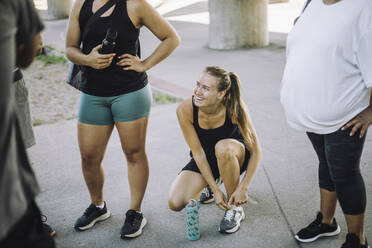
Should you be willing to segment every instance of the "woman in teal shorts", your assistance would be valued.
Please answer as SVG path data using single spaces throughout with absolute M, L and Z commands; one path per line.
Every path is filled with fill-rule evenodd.
M 147 184 L 149 171 L 145 147 L 146 132 L 152 99 L 150 88 L 145 71 L 149 69 L 167 57 L 179 45 L 179 38 L 176 32 L 169 23 L 159 15 L 153 7 L 143 0 L 76 0 L 70 15 L 66 41 L 66 55 L 74 63 L 82 66 L 82 80 L 78 122 L 78 139 L 82 162 L 82 169 L 85 181 L 90 194 L 91 203 L 82 216 L 77 219 L 74 226 L 77 231 L 82 231 L 91 228 L 96 222 L 107 219 L 110 215 L 103 197 L 104 171 L 101 163 L 103 159 L 108 141 L 114 127 L 118 130 L 123 151 L 126 157 L 128 166 L 128 177 L 131 195 L 130 206 L 120 233 L 122 238 L 132 238 L 141 234 L 146 221 L 141 212 L 141 204 Z M 144 60 L 140 59 L 139 29 L 145 25 L 161 42 L 153 53 Z M 113 50 L 107 53 L 102 51 L 102 42 L 109 30 L 115 45 Z M 94 21 L 88 21 L 99 9 L 107 7 Z

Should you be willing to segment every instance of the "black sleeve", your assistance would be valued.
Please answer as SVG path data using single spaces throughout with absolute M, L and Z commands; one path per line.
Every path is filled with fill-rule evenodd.
M 30 42 L 35 36 L 37 34 L 43 30 L 44 26 L 41 21 L 39 17 L 36 9 L 32 0 L 13 0 L 18 2 L 19 6 L 18 11 L 17 22 L 18 30 L 17 28 L 16 38 L 17 44 L 24 44 Z

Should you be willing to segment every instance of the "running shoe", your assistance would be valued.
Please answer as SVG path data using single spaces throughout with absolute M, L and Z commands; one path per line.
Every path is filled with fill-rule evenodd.
M 225 214 L 223 218 L 220 223 L 219 232 L 223 233 L 227 233 L 230 234 L 235 232 L 239 230 L 240 226 L 240 222 L 245 219 L 245 214 L 243 209 L 242 206 L 232 206 L 232 208 L 228 210 L 225 211 Z
M 75 230 L 79 231 L 83 231 L 88 229 L 94 226 L 94 224 L 100 221 L 103 221 L 110 217 L 110 213 L 107 209 L 106 203 L 104 203 L 104 207 L 102 209 L 92 204 L 87 208 L 82 216 L 77 219 L 74 226 Z
M 121 238 L 125 239 L 126 238 L 134 238 L 142 234 L 142 230 L 143 228 L 147 223 L 147 221 L 141 212 L 133 210 L 128 210 L 126 213 L 126 217 L 120 233 L 121 234 Z
M 332 224 L 328 224 L 322 223 L 322 219 L 323 217 L 321 212 L 318 212 L 316 219 L 306 227 L 300 230 L 295 236 L 296 239 L 301 242 L 312 242 L 316 240 L 321 237 L 326 237 L 338 235 L 340 232 L 340 227 L 337 223 L 335 217 Z

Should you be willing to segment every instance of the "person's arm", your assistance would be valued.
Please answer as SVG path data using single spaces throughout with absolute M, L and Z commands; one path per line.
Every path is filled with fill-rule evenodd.
M 145 59 L 141 61 L 138 57 L 130 54 L 124 54 L 119 56 L 120 61 L 116 64 L 120 66 L 125 66 L 122 70 L 133 70 L 139 72 L 147 71 L 148 70 L 170 55 L 175 48 L 179 45 L 180 39 L 176 31 L 151 5 L 144 0 L 129 0 L 127 4 L 128 4 L 128 12 L 133 14 L 131 17 L 135 24 L 137 29 L 142 26 L 146 26 L 161 42 L 155 50 L 150 56 Z
M 223 193 L 218 186 L 215 181 L 204 151 L 201 145 L 193 124 L 193 113 L 192 100 L 191 98 L 184 101 L 178 106 L 177 110 L 177 114 L 178 120 L 184 136 L 186 142 L 192 151 L 193 157 L 203 177 L 207 183 L 211 188 L 215 195 L 220 195 L 219 200 L 216 199 L 216 205 L 225 210 L 230 208 L 229 207 Z
M 102 69 L 106 68 L 110 65 L 115 54 L 101 54 L 97 51 L 101 48 L 101 44 L 96 46 L 89 54 L 85 54 L 80 51 L 80 47 L 82 31 L 80 30 L 79 19 L 80 10 L 85 0 L 77 0 L 74 4 L 71 11 L 68 24 L 66 38 L 66 55 L 69 60 L 74 63 L 77 64 L 91 67 L 95 69 Z
M 372 95 L 371 93 L 369 107 L 368 107 L 364 110 L 352 120 L 345 125 L 341 130 L 345 130 L 352 126 L 354 126 L 353 127 L 350 133 L 350 136 L 352 136 L 360 129 L 361 129 L 359 137 L 362 138 L 365 134 L 370 125 L 372 125 Z
M 371 71 L 372 63 L 372 48 L 371 44 L 372 38 L 372 30 L 369 25 L 365 28 L 366 32 L 360 38 L 356 51 L 357 62 L 357 66 L 360 71 L 362 78 L 366 88 L 369 88 L 371 96 L 369 106 L 358 115 L 352 120 L 347 123 L 342 129 L 343 130 L 353 127 L 349 135 L 352 136 L 361 128 L 359 137 L 362 138 L 366 134 L 367 130 L 372 123 L 372 70 Z M 369 15 L 370 17 L 369 11 L 368 14 L 363 16 L 368 17 L 367 21 L 363 20 L 363 23 L 368 24 L 371 24 Z M 369 8 L 365 8 L 366 12 Z
M 259 164 L 261 160 L 261 149 L 257 135 L 254 129 L 249 116 L 246 113 L 247 117 L 248 125 L 252 134 L 253 144 L 249 143 L 247 144 L 249 152 L 250 152 L 250 156 L 248 164 L 247 169 L 243 178 L 236 189 L 231 196 L 229 200 L 229 204 L 236 205 L 240 205 L 248 201 L 248 190 L 254 176 L 257 170 Z M 245 135 L 248 137 L 248 134 Z

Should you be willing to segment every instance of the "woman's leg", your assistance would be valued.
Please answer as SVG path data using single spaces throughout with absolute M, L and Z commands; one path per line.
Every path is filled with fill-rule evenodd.
M 365 140 L 365 136 L 360 140 L 358 132 L 353 136 L 349 135 L 350 130 L 340 130 L 326 136 L 325 143 L 327 148 L 326 151 L 328 164 L 329 164 L 339 202 L 345 216 L 348 228 L 348 232 L 354 234 L 359 237 L 361 243 L 364 244 L 365 240 L 364 235 L 364 223 L 366 204 L 366 191 L 364 181 L 360 171 L 360 160 Z
M 171 210 L 176 211 L 181 211 L 187 204 L 191 198 L 198 199 L 199 196 L 202 190 L 207 184 L 202 175 L 199 173 L 192 171 L 184 170 L 178 175 L 172 184 L 169 193 L 168 200 L 168 204 Z
M 113 129 L 113 125 L 93 125 L 85 124 L 78 122 L 78 141 L 81 155 L 82 165 L 82 169 L 85 181 L 89 191 L 92 203 L 96 205 L 100 205 L 103 204 L 103 195 L 104 175 L 104 171 L 101 163 L 103 159 L 108 141 Z
M 219 171 L 226 190 L 228 199 L 229 199 L 232 194 L 235 190 L 239 184 L 240 176 L 240 169 L 243 165 L 245 153 L 245 149 L 244 145 L 240 142 L 234 139 L 223 139 L 218 142 L 215 147 L 215 152 Z
M 144 196 L 147 185 L 149 174 L 148 161 L 147 156 L 145 151 L 146 135 L 148 121 L 148 117 L 144 117 L 135 121 L 123 122 L 116 122 L 116 126 L 120 137 L 122 148 L 126 157 L 128 165 L 128 177 L 130 189 L 131 199 L 130 205 L 130 209 L 140 211 L 141 207 L 142 200 Z

